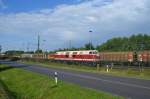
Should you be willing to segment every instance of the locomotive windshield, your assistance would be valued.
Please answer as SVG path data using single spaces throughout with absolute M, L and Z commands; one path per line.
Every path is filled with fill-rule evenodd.
M 97 54 L 97 52 L 95 51 L 91 51 L 93 52 L 89 52 L 89 54 Z

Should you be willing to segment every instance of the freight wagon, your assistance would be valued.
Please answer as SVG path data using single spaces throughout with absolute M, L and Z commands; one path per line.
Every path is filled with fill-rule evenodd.
M 135 52 L 100 52 L 99 55 L 100 58 L 99 59 L 100 63 L 103 64 L 112 64 L 121 65 L 119 64 L 124 65 L 137 65 L 138 64 L 137 59 L 137 53 Z
M 138 61 L 142 63 L 144 66 L 150 66 L 150 51 L 142 51 L 138 53 Z
M 48 59 L 48 55 L 43 53 L 39 53 L 41 54 L 33 54 L 32 58 L 37 59 Z

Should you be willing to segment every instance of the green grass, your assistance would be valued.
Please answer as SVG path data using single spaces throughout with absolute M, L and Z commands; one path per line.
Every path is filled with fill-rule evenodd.
M 0 69 L 2 69 L 6 67 L 10 67 L 9 66 L 4 64 L 0 64 Z
M 16 99 L 122 99 L 122 97 L 116 96 L 112 96 L 111 94 L 99 91 L 93 90 L 94 89 L 83 88 L 77 85 L 72 84 L 61 81 L 59 81 L 59 85 L 56 87 L 53 79 L 41 74 L 35 73 L 21 69 L 15 68 L 9 68 L 11 69 L 4 70 L 0 72 L 0 78 L 1 80 L 7 87 L 12 96 Z
M 11 99 L 9 98 L 13 99 L 13 98 L 10 94 L 10 92 L 9 92 L 7 87 L 0 78 L 0 99 Z M 0 73 L 3 69 L 4 71 L 4 68 L 8 68 L 10 66 L 0 64 Z
M 8 99 L 9 98 L 8 93 L 5 89 L 2 83 L 2 81 L 0 81 L 0 99 Z
M 56 68 L 69 69 L 78 71 L 82 71 L 91 72 L 104 74 L 109 75 L 120 76 L 125 77 L 129 77 L 141 79 L 146 79 L 150 80 L 150 69 L 144 69 L 141 73 L 141 71 L 138 70 L 140 69 L 135 69 L 131 68 L 127 69 L 121 69 L 123 68 L 118 69 L 114 68 L 112 69 L 108 72 L 106 72 L 106 67 L 100 67 L 98 71 L 97 68 L 98 67 L 93 67 L 81 65 L 70 65 L 59 63 L 49 62 L 45 62 L 29 61 L 24 61 L 24 63 L 31 64 L 36 64 L 46 67 L 52 67 Z

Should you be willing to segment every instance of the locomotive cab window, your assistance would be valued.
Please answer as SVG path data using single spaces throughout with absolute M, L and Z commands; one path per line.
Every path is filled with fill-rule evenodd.
M 65 55 L 66 58 L 70 57 L 68 56 L 70 55 Z
M 77 54 L 77 52 L 73 52 L 72 58 L 73 57 L 74 58 Z
M 69 53 L 70 52 L 66 52 L 67 56 Z
M 97 54 L 97 52 L 89 52 L 89 54 Z
M 80 52 L 80 54 L 83 54 L 83 52 Z
M 94 53 L 93 51 L 93 54 L 97 54 L 96 50 Z
M 92 52 L 89 52 L 89 54 L 92 54 Z
M 77 53 L 78 52 L 73 52 L 73 55 L 76 55 Z

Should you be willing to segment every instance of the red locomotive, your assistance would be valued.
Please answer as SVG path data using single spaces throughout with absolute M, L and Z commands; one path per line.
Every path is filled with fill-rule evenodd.
M 86 50 L 82 51 L 63 51 L 57 52 L 54 54 L 48 54 L 48 59 L 53 59 L 57 61 L 61 61 L 72 62 L 77 62 L 80 63 L 78 62 L 86 63 L 90 63 L 88 64 L 93 63 L 97 63 L 99 60 L 99 56 L 98 51 L 94 50 Z

